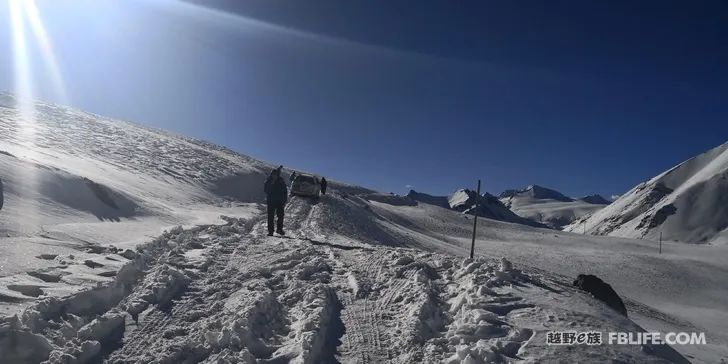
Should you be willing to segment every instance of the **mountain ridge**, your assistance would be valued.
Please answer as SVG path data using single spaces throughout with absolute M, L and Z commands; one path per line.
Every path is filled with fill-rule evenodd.
M 566 230 L 573 231 L 585 231 L 594 234 L 657 240 L 661 238 L 686 242 L 703 243 L 715 240 L 722 242 L 728 241 L 728 141 L 705 152 L 686 160 L 648 180 L 637 185 L 604 209 L 587 218 L 574 223 Z

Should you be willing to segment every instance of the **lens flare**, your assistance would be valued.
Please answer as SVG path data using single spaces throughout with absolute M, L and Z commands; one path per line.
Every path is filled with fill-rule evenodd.
M 53 85 L 60 99 L 61 103 L 68 104 L 67 97 L 65 91 L 65 86 L 53 47 L 41 17 L 37 6 L 34 0 L 25 0 L 22 8 L 25 12 L 30 29 L 33 33 L 42 53 L 43 60 L 52 79 Z
M 14 83 L 16 105 L 18 112 L 16 117 L 17 127 L 15 134 L 15 138 L 21 149 L 20 157 L 30 160 L 36 159 L 35 149 L 36 134 L 31 71 L 25 23 L 23 17 L 23 0 L 8 0 L 12 38 Z M 19 191 L 20 199 L 28 202 L 38 188 L 37 176 L 34 168 L 26 168 L 20 167 L 11 172 L 18 178 L 23 181 L 23 190 Z M 24 203 L 14 207 L 15 213 L 23 219 L 30 226 L 37 226 L 39 221 L 39 214 L 34 203 Z
M 39 49 L 43 63 L 50 78 L 50 88 L 54 92 L 57 100 L 64 104 L 68 104 L 65 85 L 59 65 L 49 36 L 37 6 L 34 0 L 8 0 L 12 38 L 14 69 L 15 95 L 19 112 L 18 129 L 18 139 L 21 144 L 26 147 L 26 155 L 30 156 L 34 154 L 35 135 L 37 126 L 35 121 L 36 115 L 35 105 L 34 78 L 32 72 L 32 61 L 29 49 L 31 43 Z
M 33 118 L 32 95 L 32 84 L 29 61 L 27 42 L 25 31 L 25 25 L 23 19 L 22 0 L 8 0 L 12 35 L 15 86 L 16 98 L 20 112 L 21 122 L 26 123 L 30 122 Z

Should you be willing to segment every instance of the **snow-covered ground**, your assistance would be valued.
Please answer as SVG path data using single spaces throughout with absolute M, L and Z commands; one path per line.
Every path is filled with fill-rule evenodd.
M 728 278 L 728 245 L 695 245 L 673 242 L 663 242 L 662 254 L 658 254 L 658 244 L 654 241 L 586 235 L 534 228 L 479 218 L 475 254 L 495 258 L 504 256 L 524 266 L 564 277 L 564 281 L 583 273 L 596 275 L 612 285 L 619 294 L 626 299 L 631 319 L 646 328 L 665 332 L 676 331 L 706 331 L 709 346 L 682 346 L 675 348 L 695 363 L 715 363 L 728 358 L 728 287 L 724 283 Z M 408 244 L 427 250 L 443 251 L 462 256 L 469 254 L 472 226 L 471 218 L 439 207 L 423 204 L 413 207 L 374 203 L 373 212 L 387 219 L 382 224 L 404 236 L 409 237 Z
M 29 126 L 19 121 L 10 96 L 0 97 L 0 174 L 5 186 L 5 205 L 0 212 L 0 310 L 0 357 L 9 362 L 105 362 L 114 363 L 241 362 L 296 363 L 339 362 L 684 362 L 715 363 L 728 357 L 727 263 L 724 258 L 728 246 L 666 243 L 660 256 L 652 242 L 575 234 L 480 218 L 475 260 L 466 259 L 473 217 L 449 209 L 393 196 L 382 196 L 364 188 L 330 182 L 330 194 L 316 200 L 293 198 L 286 207 L 288 237 L 267 237 L 260 206 L 262 183 L 271 166 L 211 144 L 51 105 L 39 104 L 38 122 Z M 546 346 L 546 335 L 550 331 L 646 331 L 706 331 L 709 346 L 677 347 L 632 345 Z M 579 273 L 594 273 L 612 285 L 627 303 L 628 319 L 570 284 Z
M 728 142 L 692 158 L 653 178 L 638 185 L 605 208 L 570 225 L 567 230 L 580 232 L 584 230 L 592 234 L 659 240 L 661 235 L 664 240 L 697 243 L 713 242 L 720 245 L 728 242 Z
M 569 198 L 558 192 L 536 185 L 532 185 L 523 189 L 506 191 L 499 195 L 501 202 L 519 216 L 556 228 L 560 228 L 571 223 L 580 218 L 600 210 L 610 203 L 597 195 L 593 195 L 578 199 Z
M 411 248 L 384 246 L 350 238 L 346 243 L 342 233 L 350 233 L 361 227 L 334 227 L 325 219 L 346 209 L 358 210 L 357 203 L 337 194 L 314 201 L 296 198 L 287 207 L 290 237 L 267 237 L 263 221 L 230 219 L 225 226 L 201 226 L 187 230 L 175 229 L 140 247 L 137 253 L 113 257 L 125 263 L 111 284 L 61 299 L 44 299 L 21 314 L 5 320 L 0 334 L 12 338 L 15 349 L 4 354 L 12 360 L 39 360 L 48 357 L 50 362 L 103 359 L 110 363 L 161 363 L 204 362 L 208 363 L 269 362 L 317 363 L 330 362 L 391 362 L 400 363 L 433 362 L 461 363 L 582 361 L 605 362 L 685 362 L 679 354 L 667 346 L 549 346 L 545 344 L 548 330 L 637 332 L 643 329 L 600 302 L 570 286 L 568 281 L 503 261 L 480 257 L 474 260 Z

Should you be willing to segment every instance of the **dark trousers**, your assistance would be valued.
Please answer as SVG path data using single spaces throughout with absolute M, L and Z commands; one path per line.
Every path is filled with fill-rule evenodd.
M 272 204 L 268 203 L 267 208 L 268 230 L 271 234 L 274 230 L 274 215 L 278 216 L 277 217 L 277 231 L 282 231 L 283 227 L 284 214 L 284 210 L 285 204 L 281 203 Z

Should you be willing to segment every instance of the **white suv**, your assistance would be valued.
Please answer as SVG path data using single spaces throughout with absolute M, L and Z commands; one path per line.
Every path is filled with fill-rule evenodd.
M 313 175 L 307 174 L 297 174 L 292 183 L 290 192 L 291 196 L 316 197 L 320 196 L 321 188 L 321 182 L 319 178 Z

